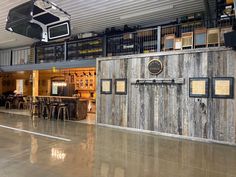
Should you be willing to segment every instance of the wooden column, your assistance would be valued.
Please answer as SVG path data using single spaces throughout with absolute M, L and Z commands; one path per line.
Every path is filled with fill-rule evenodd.
M 38 96 L 39 90 L 39 71 L 37 70 L 33 70 L 33 81 L 32 96 L 34 97 Z

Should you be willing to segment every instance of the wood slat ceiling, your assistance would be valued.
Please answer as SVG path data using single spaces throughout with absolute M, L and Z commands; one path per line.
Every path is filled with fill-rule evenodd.
M 205 11 L 204 0 L 50 0 L 55 3 L 60 7 L 67 11 L 71 16 L 72 33 L 77 34 L 83 32 L 95 31 L 99 32 L 104 31 L 105 28 L 110 27 L 121 27 L 126 24 L 133 26 L 135 25 L 148 26 L 170 21 L 179 17 L 183 15 L 189 14 L 194 12 Z M 33 43 L 34 41 L 28 38 L 12 33 L 5 31 L 5 27 L 6 19 L 9 9 L 10 9 L 20 4 L 29 1 L 27 0 L 1 0 L 0 13 L 0 49 L 5 48 L 28 45 Z M 213 10 L 215 5 L 215 0 L 209 0 L 210 6 Z M 169 7 L 171 9 L 165 10 L 161 10 Z M 132 18 L 132 14 L 136 14 L 136 16 Z

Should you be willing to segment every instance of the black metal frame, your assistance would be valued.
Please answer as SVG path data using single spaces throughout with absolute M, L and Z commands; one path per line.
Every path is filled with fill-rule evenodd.
M 198 98 L 209 98 L 210 83 L 210 79 L 207 77 L 196 77 L 192 78 L 189 78 L 189 97 Z M 205 94 L 193 94 L 192 91 L 192 84 L 191 86 L 192 81 L 205 81 Z
M 64 22 L 56 23 L 57 24 L 47 26 L 48 37 L 48 41 L 51 41 L 60 39 L 65 38 L 71 36 L 71 30 L 70 21 L 62 21 Z M 65 36 L 60 37 L 56 37 L 52 39 L 50 39 L 50 33 L 49 29 L 55 26 L 63 24 L 64 23 L 65 23 L 69 26 L 68 27 L 69 32 L 68 30 L 69 33 Z
M 234 97 L 234 77 L 213 77 L 212 80 L 212 98 L 216 98 L 227 99 L 233 99 Z M 215 92 L 215 88 L 216 90 L 215 85 L 216 87 L 215 83 L 217 80 L 220 81 L 229 81 L 230 83 L 229 87 L 230 91 L 230 93 L 227 97 L 227 95 L 216 95 Z
M 115 94 L 118 95 L 127 95 L 127 79 L 125 78 L 123 79 L 115 79 Z M 118 92 L 117 89 L 117 82 L 119 81 L 123 81 L 125 84 L 125 88 L 124 92 Z
M 112 94 L 112 79 L 101 79 L 100 85 L 101 83 L 100 92 L 102 94 Z M 102 83 L 104 82 L 104 81 L 108 82 L 106 81 L 110 82 L 110 91 L 103 91 Z

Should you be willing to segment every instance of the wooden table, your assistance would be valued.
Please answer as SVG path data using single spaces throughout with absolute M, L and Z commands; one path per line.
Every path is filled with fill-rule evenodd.
M 68 104 L 68 107 L 70 115 L 70 119 L 73 120 L 81 120 L 86 119 L 87 115 L 87 110 L 88 104 L 87 100 L 81 100 L 80 98 L 76 97 L 57 96 L 38 96 L 35 98 L 42 98 L 47 99 L 51 101 L 55 99 L 58 100 L 60 100 L 60 102 Z

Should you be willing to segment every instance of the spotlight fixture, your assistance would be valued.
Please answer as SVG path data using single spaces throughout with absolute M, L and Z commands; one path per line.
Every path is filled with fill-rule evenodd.
M 68 38 L 71 34 L 70 22 L 71 16 L 65 11 L 59 7 L 54 3 L 47 0 L 31 0 L 15 7 L 9 10 L 7 21 L 5 29 L 12 32 L 28 37 L 46 42 L 63 38 Z

